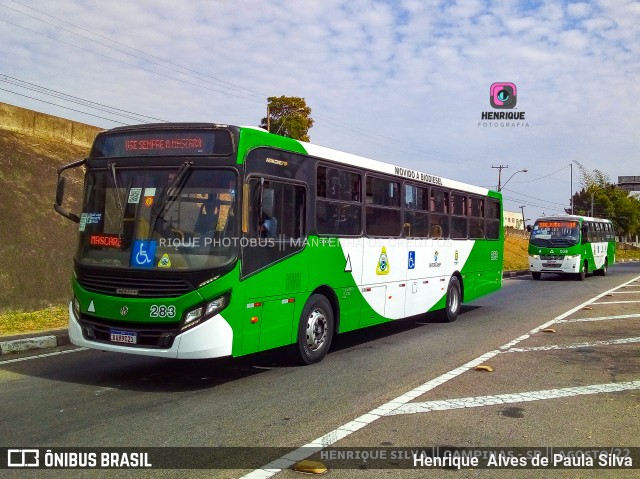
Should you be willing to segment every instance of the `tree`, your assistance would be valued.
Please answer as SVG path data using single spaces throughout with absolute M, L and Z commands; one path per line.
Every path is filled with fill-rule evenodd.
M 573 201 L 574 213 L 589 216 L 593 213 L 595 217 L 610 218 L 613 222 L 619 235 L 634 235 L 640 232 L 640 201 L 628 192 L 618 188 L 610 180 L 608 176 L 598 169 L 590 171 L 579 162 L 574 160 L 581 174 L 582 190 L 573 194 Z
M 307 135 L 309 130 L 313 125 L 314 121 L 311 117 L 311 109 L 308 107 L 304 98 L 280 96 L 281 97 L 268 97 L 268 108 L 267 108 L 269 119 L 265 117 L 261 119 L 260 127 L 266 129 L 270 132 L 302 141 L 309 142 L 311 138 Z

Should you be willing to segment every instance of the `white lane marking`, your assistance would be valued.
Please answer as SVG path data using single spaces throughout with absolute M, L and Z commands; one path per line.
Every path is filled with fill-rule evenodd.
M 59 351 L 31 356 L 20 358 L 0 361 L 0 366 L 7 364 L 26 361 L 37 359 L 45 357 L 49 357 L 54 356 L 88 350 L 88 348 L 81 347 L 79 348 L 71 349 L 67 350 Z
M 640 303 L 640 300 L 628 300 L 624 301 L 613 301 L 595 302 L 590 304 L 596 305 L 600 305 L 617 304 L 625 304 L 636 303 Z
M 640 389 L 640 381 L 629 381 L 631 382 L 600 384 L 586 386 L 554 389 L 488 396 L 469 397 L 445 400 L 437 400 L 407 404 L 393 411 L 388 415 L 414 414 L 435 411 L 443 411 L 455 409 L 478 407 L 518 403 L 552 399 L 583 395 L 607 393 Z
M 367 425 L 384 416 L 389 415 L 394 411 L 400 408 L 413 399 L 484 362 L 525 339 L 576 312 L 595 301 L 616 290 L 626 286 L 632 282 L 640 280 L 640 276 L 602 293 L 562 314 L 542 325 L 535 328 L 528 333 L 502 346 L 497 350 L 486 353 L 471 361 L 451 371 L 431 380 L 375 409 L 368 413 L 328 433 L 276 460 L 239 478 L 242 479 L 268 479 L 282 470 L 290 467 L 296 463 L 329 446 Z
M 639 294 L 640 292 L 640 290 L 635 290 L 637 291 L 615 291 L 609 294 Z
M 640 337 L 634 337 L 632 338 L 627 338 L 611 340 L 607 340 L 559 345 L 551 345 L 523 348 L 513 348 L 503 352 L 506 353 L 515 353 L 535 351 L 564 350 L 562 349 L 574 349 L 588 347 L 593 347 L 606 345 L 627 344 L 640 342 Z
M 580 322 L 601 321 L 617 319 L 621 319 L 640 318 L 640 314 L 628 314 L 626 315 L 620 315 L 599 317 L 587 318 L 578 318 L 567 320 L 558 320 L 557 323 L 569 323 Z

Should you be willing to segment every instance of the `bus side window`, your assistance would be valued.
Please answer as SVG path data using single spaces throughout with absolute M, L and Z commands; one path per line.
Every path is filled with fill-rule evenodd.
M 405 184 L 405 197 L 404 204 L 405 212 L 404 235 L 407 237 L 429 237 L 429 226 L 428 199 L 429 201 L 428 189 L 408 184 Z
M 449 193 L 443 190 L 432 188 L 430 198 L 430 236 L 436 238 L 445 238 L 449 237 L 449 217 L 448 213 L 449 199 Z
M 359 173 L 322 166 L 317 167 L 317 180 L 315 212 L 315 224 L 317 233 L 324 235 L 343 235 L 356 236 L 361 233 L 362 216 L 361 211 L 362 178 Z
M 589 223 L 584 222 L 582 226 L 582 243 L 584 244 L 589 242 L 589 237 L 590 233 L 589 228 Z

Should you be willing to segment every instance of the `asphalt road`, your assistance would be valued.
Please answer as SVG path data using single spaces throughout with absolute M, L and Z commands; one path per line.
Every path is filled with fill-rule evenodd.
M 0 362 L 0 447 L 23 448 L 89 447 L 273 447 L 259 453 L 241 469 L 126 471 L 122 470 L 9 470 L 5 477 L 238 477 L 292 477 L 300 474 L 289 470 L 268 472 L 253 471 L 263 456 L 276 459 L 284 452 L 320 439 L 331 447 L 383 447 L 452 445 L 461 447 L 640 446 L 640 395 L 635 385 L 640 379 L 640 313 L 640 288 L 640 281 L 595 300 L 598 295 L 640 277 L 640 264 L 629 263 L 612 266 L 607 277 L 590 277 L 583 282 L 549 276 L 535 282 L 528 277 L 505 280 L 503 290 L 466 306 L 456 323 L 439 323 L 432 318 L 402 321 L 340 336 L 323 362 L 302 368 L 281 357 L 281 350 L 246 358 L 199 361 L 178 361 L 63 348 L 60 355 L 3 358 Z M 424 470 L 391 469 L 338 469 L 330 467 L 326 477 L 427 477 Z M 562 471 L 562 477 L 638 477 L 640 470 L 581 470 Z M 429 471 L 429 477 L 514 477 L 513 471 L 435 471 Z M 497 406 L 488 399 L 505 394 L 542 391 L 541 399 L 520 398 Z M 593 394 L 590 385 L 625 385 L 626 389 Z M 445 401 L 457 398 L 474 398 L 479 404 L 458 408 Z M 548 471 L 519 471 L 518 477 L 548 477 Z M 560 317 L 551 326 L 556 333 L 543 333 L 531 330 Z M 474 371 L 472 360 L 494 368 L 492 373 Z M 562 389 L 576 393 L 569 399 L 548 392 Z M 391 404 L 395 412 L 380 414 L 378 407 Z M 428 407 L 437 400 L 445 402 L 436 413 Z M 591 299 L 595 304 L 571 311 Z M 402 395 L 423 386 L 409 398 Z M 592 318 L 597 321 L 573 321 Z

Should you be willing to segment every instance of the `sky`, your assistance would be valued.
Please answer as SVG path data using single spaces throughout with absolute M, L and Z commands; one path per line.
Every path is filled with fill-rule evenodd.
M 571 1 L 287 0 L 130 0 L 0 0 L 0 101 L 105 128 L 154 121 L 200 121 L 257 126 L 266 114 L 267 96 L 303 96 L 315 122 L 309 133 L 313 143 L 463 182 L 495 189 L 501 164 L 505 210 L 523 211 L 530 223 L 542 214 L 562 213 L 570 204 L 571 193 L 583 187 L 576 160 L 589 170 L 599 169 L 615 183 L 619 176 L 640 175 L 640 2 L 624 0 Z M 503 81 L 516 85 L 516 106 L 511 109 L 495 109 L 490 102 L 490 86 Z M 482 121 L 482 113 L 510 112 L 524 115 L 524 121 Z

